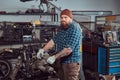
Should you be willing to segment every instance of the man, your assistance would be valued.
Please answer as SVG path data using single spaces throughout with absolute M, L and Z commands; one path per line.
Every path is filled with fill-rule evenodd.
M 46 51 L 50 49 L 55 45 L 57 45 L 56 48 L 57 53 L 54 55 L 49 57 L 47 60 L 48 63 L 53 64 L 55 62 L 60 62 L 58 71 L 60 79 L 61 80 L 79 80 L 78 75 L 79 75 L 80 67 L 81 55 L 80 51 L 80 47 L 82 39 L 82 31 L 80 27 L 77 23 L 73 22 L 73 17 L 72 12 L 68 9 L 63 9 L 65 10 L 61 11 L 60 16 L 61 26 L 59 30 L 55 36 L 42 48 L 44 49 L 40 49 L 37 54 L 37 57 L 40 58 L 41 58 L 42 55 L 43 57 L 44 51 Z M 59 72 L 60 71 L 62 72 Z

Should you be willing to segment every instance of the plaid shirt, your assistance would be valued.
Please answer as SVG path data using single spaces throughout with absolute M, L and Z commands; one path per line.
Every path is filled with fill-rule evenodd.
M 72 53 L 69 55 L 65 57 L 61 58 L 62 63 L 69 63 L 76 62 L 80 63 L 81 59 L 80 49 L 80 45 L 82 38 L 82 34 L 80 26 L 76 23 L 74 22 L 73 22 L 69 25 L 68 29 L 65 30 L 61 28 L 60 29 L 58 32 L 53 38 L 54 43 L 58 46 L 55 47 L 57 48 L 57 52 L 61 51 L 63 48 L 68 48 L 69 46 L 72 50 Z

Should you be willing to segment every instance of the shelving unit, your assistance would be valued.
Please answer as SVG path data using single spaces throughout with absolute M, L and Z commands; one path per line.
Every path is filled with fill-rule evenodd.
M 30 22 L 33 20 L 48 21 L 55 22 L 58 22 L 58 15 L 56 12 L 55 14 L 49 13 L 18 13 L 20 14 L 16 13 L 6 13 L 4 14 L 0 14 L 0 22 L 4 21 L 13 22 Z
M 19 33 L 20 31 L 22 36 L 23 35 L 21 31 L 24 30 L 25 30 L 25 28 L 28 30 L 31 28 L 32 30 L 34 28 L 32 24 L 30 23 L 35 20 L 39 20 L 40 21 L 40 25 L 36 26 L 36 28 L 35 28 L 38 32 L 39 34 L 40 32 L 39 28 L 40 29 L 42 29 L 43 26 L 49 27 L 47 26 L 53 26 L 58 25 L 58 14 L 54 13 L 3 13 L 5 14 L 0 14 L 0 28 L 2 33 L 3 29 L 5 29 L 6 26 L 6 30 L 8 29 L 10 29 L 12 33 L 12 30 L 16 30 L 14 29 L 18 30 Z M 30 26 L 32 27 L 27 28 L 29 27 L 26 27 L 27 25 Z M 5 23 L 7 23 L 8 27 L 7 27 Z M 16 28 L 16 26 L 18 27 L 20 28 Z M 13 28 L 11 28 L 12 25 Z M 9 30 L 7 31 L 10 32 Z M 17 32 L 15 33 L 17 34 Z M 31 34 L 32 36 L 32 33 Z M 38 37 L 38 34 L 37 35 Z
M 120 29 L 119 25 L 120 27 L 120 15 L 108 15 L 106 16 L 96 16 L 95 20 L 95 24 L 96 28 L 95 30 L 98 32 L 111 31 L 118 31 Z
M 43 47 L 57 32 L 57 30 L 58 26 L 51 26 L 49 27 L 42 27 L 40 30 L 40 40 L 42 44 Z
M 87 73 L 86 69 L 87 70 L 91 71 L 91 74 L 94 73 L 92 74 L 96 73 L 104 75 L 111 75 L 115 76 L 120 77 L 120 58 L 119 60 L 120 56 L 120 43 L 119 45 L 120 39 L 120 15 L 109 15 L 105 16 L 96 16 L 95 19 L 95 34 L 100 35 L 101 39 L 99 40 L 95 40 L 98 39 L 99 36 L 96 36 L 96 38 L 90 39 L 88 40 L 84 40 L 83 43 L 83 66 L 85 70 L 85 73 Z M 107 42 L 106 41 L 107 38 L 105 32 L 111 32 L 112 36 L 113 37 L 111 37 L 113 41 L 109 43 Z M 88 80 L 90 78 L 89 76 Z M 86 76 L 88 76 L 87 74 Z

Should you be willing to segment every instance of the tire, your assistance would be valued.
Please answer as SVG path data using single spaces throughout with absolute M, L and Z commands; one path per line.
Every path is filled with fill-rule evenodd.
M 11 69 L 11 66 L 9 62 L 5 60 L 1 59 L 0 60 L 0 79 L 7 78 L 10 73 Z

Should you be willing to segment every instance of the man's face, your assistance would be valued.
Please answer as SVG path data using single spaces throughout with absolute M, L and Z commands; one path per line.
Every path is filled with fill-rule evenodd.
M 69 16 L 65 15 L 61 15 L 60 19 L 61 23 L 61 26 L 64 28 L 68 28 L 68 27 L 72 20 Z

